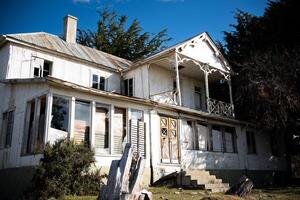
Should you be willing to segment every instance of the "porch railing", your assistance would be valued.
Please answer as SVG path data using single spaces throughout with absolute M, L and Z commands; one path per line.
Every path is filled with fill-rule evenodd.
M 150 95 L 150 99 L 157 102 L 162 103 L 174 105 L 178 105 L 178 92 L 174 90 L 169 90 L 171 91 L 167 91 L 159 93 L 152 95 Z
M 227 117 L 234 118 L 234 108 L 233 104 L 228 103 L 221 101 L 215 100 L 217 99 L 208 98 L 207 101 L 207 109 L 210 114 L 214 114 L 216 115 L 223 116 Z

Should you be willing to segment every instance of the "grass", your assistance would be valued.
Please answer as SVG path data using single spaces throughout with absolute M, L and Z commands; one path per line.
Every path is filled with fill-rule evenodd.
M 300 199 L 300 187 L 286 187 L 282 188 L 264 189 L 260 190 L 256 189 L 248 196 L 244 198 L 239 197 L 230 195 L 225 195 L 220 193 L 215 194 L 211 194 L 203 190 L 185 190 L 175 188 L 159 187 L 150 187 L 148 190 L 152 192 L 153 196 L 153 200 L 174 200 L 178 199 L 183 200 L 189 200 L 200 199 L 204 198 L 206 200 L 295 200 Z M 66 196 L 63 200 L 96 200 L 98 196 Z

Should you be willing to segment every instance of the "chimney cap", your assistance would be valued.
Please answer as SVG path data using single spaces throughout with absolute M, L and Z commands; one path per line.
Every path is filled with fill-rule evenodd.
M 72 18 L 76 20 L 78 20 L 78 18 L 72 15 L 68 14 L 63 18 Z

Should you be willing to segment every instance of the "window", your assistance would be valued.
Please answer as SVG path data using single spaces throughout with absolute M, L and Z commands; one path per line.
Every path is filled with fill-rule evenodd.
M 109 106 L 104 105 L 100 104 L 96 104 L 95 119 L 94 118 L 95 126 L 95 149 L 96 153 L 109 153 L 109 115 L 110 111 L 109 110 Z
M 229 127 L 225 127 L 224 130 L 224 152 L 233 153 L 237 152 L 236 141 L 236 137 L 235 128 Z
M 130 142 L 132 146 L 133 150 L 133 152 L 145 158 L 145 124 L 143 121 L 143 111 L 134 109 L 131 109 L 130 131 Z
M 207 133 L 208 133 L 207 125 L 202 124 L 198 124 L 197 122 L 196 126 L 198 142 L 198 149 L 201 150 L 208 150 L 208 137 Z
M 99 89 L 99 90 L 103 90 L 104 92 L 105 88 L 105 77 L 99 76 L 95 74 L 93 74 L 92 79 L 92 88 Z
M 87 143 L 88 144 L 90 144 L 90 130 L 91 122 L 90 124 L 91 116 L 91 110 L 90 103 L 88 102 L 76 100 L 75 103 L 75 113 L 74 132 L 74 142 L 76 143 L 80 143 L 83 141 Z
M 273 156 L 278 156 L 279 154 L 279 148 L 278 141 L 275 135 L 270 135 L 270 140 L 271 152 Z
M 223 150 L 223 140 L 221 128 L 217 126 L 213 126 L 212 129 L 211 133 L 212 137 L 212 150 L 218 152 L 222 152 Z
M 52 62 L 39 58 L 35 57 L 33 59 L 33 73 L 34 77 L 45 77 L 49 75 L 51 75 L 52 66 Z
M 199 87 L 195 87 L 195 107 L 197 110 L 201 110 L 201 88 Z
M 51 125 L 51 129 L 52 128 L 67 132 L 69 129 L 69 100 L 66 98 L 58 96 L 53 96 L 52 107 Z
M 11 111 L 4 112 L 3 115 L 2 126 L 1 145 L 0 147 L 3 148 L 9 148 L 11 145 L 13 131 L 14 117 L 14 110 L 9 110 Z
M 133 78 L 129 78 L 131 79 L 125 79 L 124 82 L 124 94 L 127 96 L 133 96 Z
M 127 131 L 126 124 L 127 123 L 126 116 L 126 109 L 122 108 L 115 107 L 114 113 L 113 116 L 114 127 L 113 136 L 113 141 L 114 145 L 113 152 L 115 154 L 121 154 L 122 152 L 123 146 L 123 142 L 127 142 L 125 141 L 126 137 L 126 129 Z
M 218 152 L 234 153 L 238 153 L 237 152 L 236 135 L 234 127 L 230 127 L 220 126 L 213 125 L 210 130 L 210 143 L 211 141 L 210 148 L 211 146 L 210 150 Z
M 44 147 L 45 126 L 46 110 L 46 96 L 42 96 L 42 97 L 37 98 L 30 101 L 27 104 L 25 120 L 25 133 L 23 138 L 22 153 L 23 154 L 33 153 L 40 150 Z
M 143 121 L 143 111 L 135 109 L 131 109 L 131 119 L 134 119 L 139 121 Z
M 247 143 L 248 154 L 255 154 L 256 152 L 255 137 L 255 136 L 254 132 L 248 131 L 246 131 L 246 135 Z
M 195 149 L 194 146 L 194 141 L 193 136 L 194 138 L 193 132 L 194 134 L 193 129 L 193 122 L 191 121 L 182 121 L 183 134 L 184 138 L 183 139 L 183 143 L 184 149 L 188 150 L 192 150 Z

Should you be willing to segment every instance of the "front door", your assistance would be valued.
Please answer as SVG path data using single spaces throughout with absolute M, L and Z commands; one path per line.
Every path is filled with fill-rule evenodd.
M 179 163 L 179 159 L 178 140 L 178 123 L 177 119 L 172 118 L 168 117 L 160 117 L 160 131 L 161 151 L 161 162 L 164 163 Z

